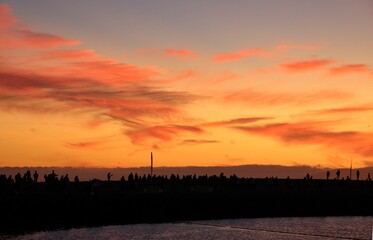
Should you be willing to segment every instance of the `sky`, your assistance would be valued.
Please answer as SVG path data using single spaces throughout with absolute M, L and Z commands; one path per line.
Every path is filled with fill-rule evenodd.
M 373 166 L 373 2 L 369 0 L 315 0 L 211 1 L 180 1 L 168 0 L 152 1 L 108 0 L 54 1 L 41 0 L 37 1 L 1 1 L 0 6 L 0 166 L 110 167 L 136 167 L 149 165 L 149 155 L 153 152 L 155 166 L 227 166 L 252 164 L 293 166 L 348 167 L 352 160 L 355 167 Z

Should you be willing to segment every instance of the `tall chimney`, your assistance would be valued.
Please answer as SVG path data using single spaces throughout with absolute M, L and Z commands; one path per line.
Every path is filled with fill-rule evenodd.
M 150 171 L 151 169 L 150 173 L 152 177 L 153 175 L 153 155 L 151 151 L 151 168 Z
M 351 158 L 350 171 L 350 180 L 352 180 L 352 160 Z

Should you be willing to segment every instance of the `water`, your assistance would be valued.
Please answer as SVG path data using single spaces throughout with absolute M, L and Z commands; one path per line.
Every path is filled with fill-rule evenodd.
M 200 221 L 177 223 L 124 225 L 87 228 L 41 232 L 19 236 L 6 236 L 0 237 L 0 239 L 13 240 L 59 240 L 66 239 L 71 240 L 86 239 L 95 240 L 110 239 L 114 240 L 127 239 L 141 240 L 146 239 L 162 240 L 171 239 L 183 239 L 187 240 L 200 239 L 206 239 L 223 240 L 227 239 L 280 240 L 315 240 L 338 239 L 372 239 L 372 231 L 373 217 L 308 217 L 304 218 L 270 218 L 248 219 L 239 219 Z

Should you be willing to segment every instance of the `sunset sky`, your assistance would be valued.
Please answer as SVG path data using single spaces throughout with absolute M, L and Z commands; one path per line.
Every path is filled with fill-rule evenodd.
M 34 1 L 3 1 L 0 5 L 0 166 L 136 167 L 149 165 L 149 152 L 153 152 L 156 166 L 217 166 L 255 164 L 302 165 L 329 167 L 347 167 L 352 159 L 355 167 L 373 166 L 373 0 L 331 0 L 297 1 L 293 0 L 233 1 L 207 0 L 178 1 L 172 0 L 148 1 L 99 0 L 71 1 L 38 0 Z

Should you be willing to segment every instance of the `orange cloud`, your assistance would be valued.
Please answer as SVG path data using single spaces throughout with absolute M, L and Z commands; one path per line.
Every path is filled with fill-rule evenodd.
M 339 108 L 335 108 L 320 110 L 311 111 L 312 113 L 319 114 L 337 114 L 342 113 L 340 114 L 349 113 L 360 112 L 373 111 L 373 107 L 365 106 L 362 106 L 358 107 L 349 107 Z
M 16 72 L 6 71 L 0 71 L 0 91 L 1 95 L 0 108 L 7 111 L 33 111 L 38 113 L 47 112 L 57 112 L 73 110 L 85 110 L 90 109 L 110 118 L 121 122 L 126 126 L 137 129 L 142 126 L 141 122 L 146 118 L 161 119 L 166 119 L 170 120 L 178 118 L 185 113 L 179 107 L 193 101 L 199 97 L 186 92 L 168 91 L 151 87 L 143 87 L 139 82 L 133 83 L 127 83 L 123 85 L 113 85 L 107 82 L 101 82 L 87 78 L 83 78 L 72 76 L 60 77 L 36 74 L 35 72 L 30 72 L 17 70 Z
M 253 57 L 270 57 L 275 56 L 284 52 L 290 49 L 312 50 L 317 50 L 321 48 L 320 46 L 316 45 L 305 45 L 285 44 L 280 44 L 269 50 L 267 50 L 260 48 L 252 48 L 240 50 L 230 53 L 221 53 L 217 54 L 213 57 L 213 61 L 218 63 L 232 61 L 238 61 L 246 58 Z
M 156 55 L 160 54 L 160 51 L 156 49 L 139 49 L 134 51 L 136 52 L 134 53 L 141 55 Z
M 170 77 L 164 78 L 166 79 L 158 80 L 157 83 L 160 84 L 168 84 L 185 80 L 190 79 L 198 75 L 198 72 L 192 69 L 187 69 L 176 73 L 174 73 L 174 75 Z
M 174 57 L 181 57 L 185 58 L 194 57 L 196 55 L 192 50 L 188 49 L 166 49 L 165 51 L 166 55 Z
M 285 143 L 292 144 L 302 144 L 323 145 L 328 147 L 337 148 L 343 151 L 361 155 L 367 157 L 373 157 L 373 134 L 353 131 L 331 131 L 326 128 L 327 123 L 317 122 L 301 122 L 297 123 L 279 123 L 260 126 L 242 126 L 232 127 L 246 133 L 268 136 L 275 138 Z
M 141 144 L 146 142 L 152 139 L 157 139 L 166 142 L 172 141 L 176 137 L 187 133 L 196 134 L 200 134 L 205 133 L 204 127 L 215 127 L 230 126 L 238 124 L 242 124 L 251 123 L 263 120 L 270 119 L 263 117 L 258 117 L 254 118 L 238 118 L 224 121 L 210 122 L 200 124 L 192 126 L 186 125 L 165 125 L 149 127 L 143 127 L 139 126 L 136 130 L 131 130 L 124 133 L 131 139 L 134 144 Z M 182 140 L 182 144 L 192 144 L 215 143 L 219 142 L 215 140 L 204 140 L 192 139 Z
M 0 90 L 1 95 L 0 98 L 0 110 L 11 113 L 18 112 L 23 112 L 35 114 L 45 114 L 67 112 L 72 108 L 62 103 L 51 102 L 50 100 L 33 98 L 29 96 L 25 96 L 21 94 L 18 95 L 12 94 L 13 95 L 5 94 Z
M 55 35 L 43 33 L 39 33 L 28 30 L 14 30 L 16 31 L 3 32 L 0 36 L 0 47 L 5 48 L 14 48 L 21 49 L 19 48 L 29 49 L 38 48 L 42 49 L 47 48 L 54 48 L 62 46 L 69 46 L 78 45 L 80 42 L 76 40 L 71 40 L 60 37 Z
M 310 50 L 318 50 L 322 47 L 318 45 L 305 45 L 289 44 L 280 44 L 276 46 L 276 49 L 283 50 L 293 49 Z
M 50 77 L 39 76 L 35 74 L 28 72 L 16 71 L 18 72 L 4 71 L 0 71 L 0 89 L 7 89 L 15 92 L 19 92 L 24 90 L 37 89 L 39 90 L 55 88 L 56 89 L 61 88 L 67 84 L 62 82 L 62 79 Z
M 344 65 L 337 67 L 331 68 L 330 71 L 331 74 L 338 74 L 355 73 L 364 73 L 369 72 L 368 66 L 364 64 L 347 64 L 349 65 Z
M 273 118 L 265 117 L 251 117 L 247 118 L 237 118 L 223 121 L 209 122 L 201 124 L 198 126 L 210 127 L 225 126 L 229 126 L 233 125 L 240 124 L 252 123 L 264 120 L 272 119 Z
M 200 134 L 206 132 L 201 128 L 193 126 L 181 125 L 162 125 L 160 126 L 155 126 L 126 132 L 125 134 L 129 137 L 134 144 L 140 144 L 145 142 L 150 139 L 158 139 L 164 141 L 170 141 L 174 139 L 174 137 L 181 135 L 179 134 L 187 133 Z
M 241 60 L 245 58 L 252 57 L 266 57 L 271 55 L 271 53 L 265 50 L 258 48 L 254 48 L 256 49 L 247 49 L 241 50 L 231 53 L 224 53 L 218 54 L 213 57 L 214 62 L 221 63 L 221 62 L 236 61 Z
M 240 75 L 235 73 L 231 71 L 225 71 L 220 73 L 219 73 L 212 75 L 214 76 L 209 77 L 206 83 L 210 85 L 212 84 L 216 84 L 229 81 L 239 80 L 241 77 Z
M 94 149 L 99 145 L 103 143 L 104 142 L 94 141 L 87 141 L 83 142 L 69 143 L 66 143 L 66 146 L 73 148 L 86 149 L 90 150 Z
M 108 83 L 118 83 L 120 84 L 128 82 L 132 82 L 149 80 L 159 75 L 160 74 L 157 68 L 153 67 L 141 67 L 129 64 L 120 63 L 114 60 L 108 59 L 102 59 L 95 61 L 87 61 L 77 62 L 71 63 L 69 68 L 63 67 L 62 71 L 69 75 L 73 75 L 81 77 L 94 78 L 100 81 Z
M 186 144 L 192 145 L 201 144 L 216 143 L 220 143 L 219 141 L 213 140 L 209 140 L 193 139 L 186 139 L 188 140 L 183 140 L 183 142 L 181 143 Z
M 186 93 L 159 91 L 152 89 L 135 88 L 131 89 L 118 91 L 113 89 L 109 90 L 95 90 L 66 92 L 52 92 L 52 97 L 60 101 L 69 102 L 74 108 L 94 108 L 104 110 L 107 115 L 117 120 L 121 120 L 125 125 L 129 120 L 131 124 L 139 118 L 150 117 L 156 119 L 172 119 L 182 114 L 182 112 L 179 108 L 179 106 L 193 101 L 194 96 Z
M 314 60 L 302 61 L 298 61 L 284 64 L 280 65 L 285 69 L 290 72 L 300 72 L 305 71 L 316 70 L 324 67 L 334 62 L 333 60 L 327 59 L 312 59 Z
M 91 49 L 78 50 L 74 49 L 66 49 L 62 50 L 54 50 L 46 51 L 40 54 L 40 58 L 49 60 L 53 59 L 61 61 L 59 60 L 70 60 L 74 61 L 79 60 L 96 60 L 100 59 L 100 56 L 99 56 Z
M 77 149 L 82 150 L 80 149 L 87 150 L 102 150 L 111 148 L 107 146 L 107 143 L 110 142 L 114 141 L 114 137 L 117 137 L 114 135 L 110 135 L 112 136 L 104 136 L 96 137 L 85 139 L 79 141 L 75 140 L 69 141 L 63 141 L 66 147 L 71 148 Z
M 223 101 L 229 103 L 239 103 L 248 104 L 254 106 L 285 105 L 290 104 L 294 105 L 305 104 L 334 100 L 349 99 L 354 96 L 350 93 L 341 91 L 333 90 L 322 90 L 314 92 L 300 92 L 296 93 L 288 92 L 266 92 L 249 89 L 245 89 L 231 93 L 225 94 L 222 98 Z
M 73 76 L 75 78 L 89 79 L 106 84 L 122 84 L 132 82 L 140 82 L 151 81 L 155 83 L 156 78 L 160 77 L 163 70 L 153 66 L 140 66 L 122 63 L 116 60 L 102 57 L 90 49 L 77 50 L 73 49 L 68 49 L 58 50 L 49 50 L 25 56 L 23 61 L 28 63 L 27 67 L 39 73 L 48 73 L 51 75 L 63 77 L 68 76 Z
M 170 57 L 182 59 L 184 60 L 191 59 L 195 58 L 197 55 L 193 50 L 189 49 L 174 49 L 170 48 L 168 49 L 163 50 L 155 49 L 140 49 L 135 51 L 136 54 L 143 55 L 157 57 L 165 57 L 169 58 Z

